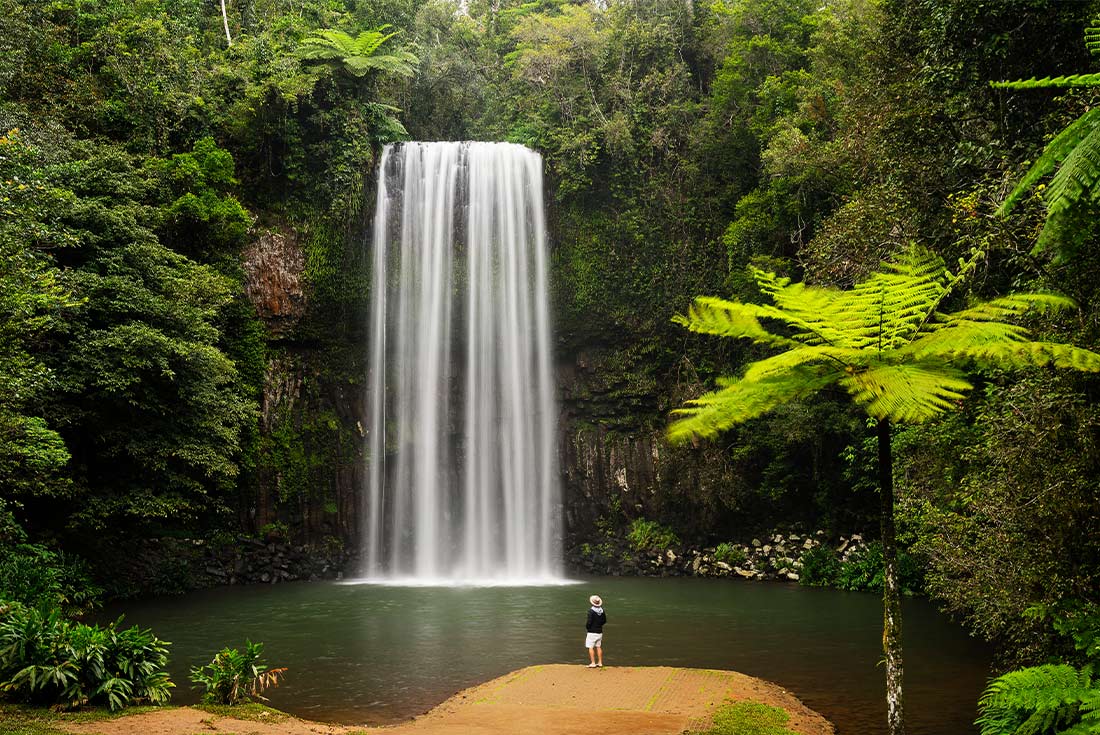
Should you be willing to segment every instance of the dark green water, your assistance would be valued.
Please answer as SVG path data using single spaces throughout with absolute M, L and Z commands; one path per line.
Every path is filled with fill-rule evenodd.
M 779 683 L 835 723 L 840 735 L 871 735 L 885 731 L 884 693 L 880 666 L 881 608 L 877 596 L 774 584 L 722 580 L 600 578 L 569 586 L 524 588 L 421 588 L 311 583 L 227 588 L 130 604 L 113 611 L 171 641 L 177 704 L 197 701 L 186 676 L 189 666 L 207 663 L 215 651 L 226 645 L 238 646 L 247 638 L 264 642 L 269 663 L 290 668 L 284 684 L 271 694 L 272 705 L 307 718 L 361 724 L 391 723 L 425 711 L 459 690 L 521 667 L 538 663 L 587 662 L 583 626 L 589 593 L 602 594 L 609 619 L 604 637 L 607 665 L 671 665 L 735 670 Z M 921 600 L 909 600 L 903 605 L 907 717 L 910 735 L 956 735 L 973 732 L 974 706 L 985 682 L 989 653 Z

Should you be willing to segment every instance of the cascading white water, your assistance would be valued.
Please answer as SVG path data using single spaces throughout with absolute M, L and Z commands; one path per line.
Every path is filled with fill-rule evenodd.
M 556 409 L 551 368 L 546 239 L 541 156 L 523 146 L 501 143 L 439 143 L 387 145 L 380 161 L 374 229 L 368 377 L 366 506 L 364 516 L 364 572 L 368 578 L 439 582 L 540 582 L 560 579 L 560 498 L 556 452 Z

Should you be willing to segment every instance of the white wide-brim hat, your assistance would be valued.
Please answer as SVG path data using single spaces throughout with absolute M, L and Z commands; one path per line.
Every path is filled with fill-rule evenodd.
M 602 599 L 597 595 L 591 595 L 590 598 L 590 604 L 597 607 L 602 606 Z

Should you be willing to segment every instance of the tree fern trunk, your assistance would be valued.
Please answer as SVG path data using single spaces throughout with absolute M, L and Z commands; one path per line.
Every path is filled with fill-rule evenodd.
M 880 523 L 884 563 L 884 580 L 883 603 L 884 611 L 883 646 L 886 668 L 886 683 L 888 730 L 891 735 L 904 735 L 904 722 L 902 701 L 903 679 L 900 596 L 898 578 L 894 515 L 891 427 L 888 419 L 880 419 L 877 424 L 880 495 L 881 499 Z

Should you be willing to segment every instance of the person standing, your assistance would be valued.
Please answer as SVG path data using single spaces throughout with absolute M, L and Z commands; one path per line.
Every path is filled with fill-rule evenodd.
M 586 625 L 586 645 L 590 659 L 589 668 L 603 667 L 603 653 L 602 649 L 603 627 L 607 621 L 607 617 L 602 605 L 602 599 L 597 595 L 592 595 L 589 600 L 591 605 L 588 611 Z

